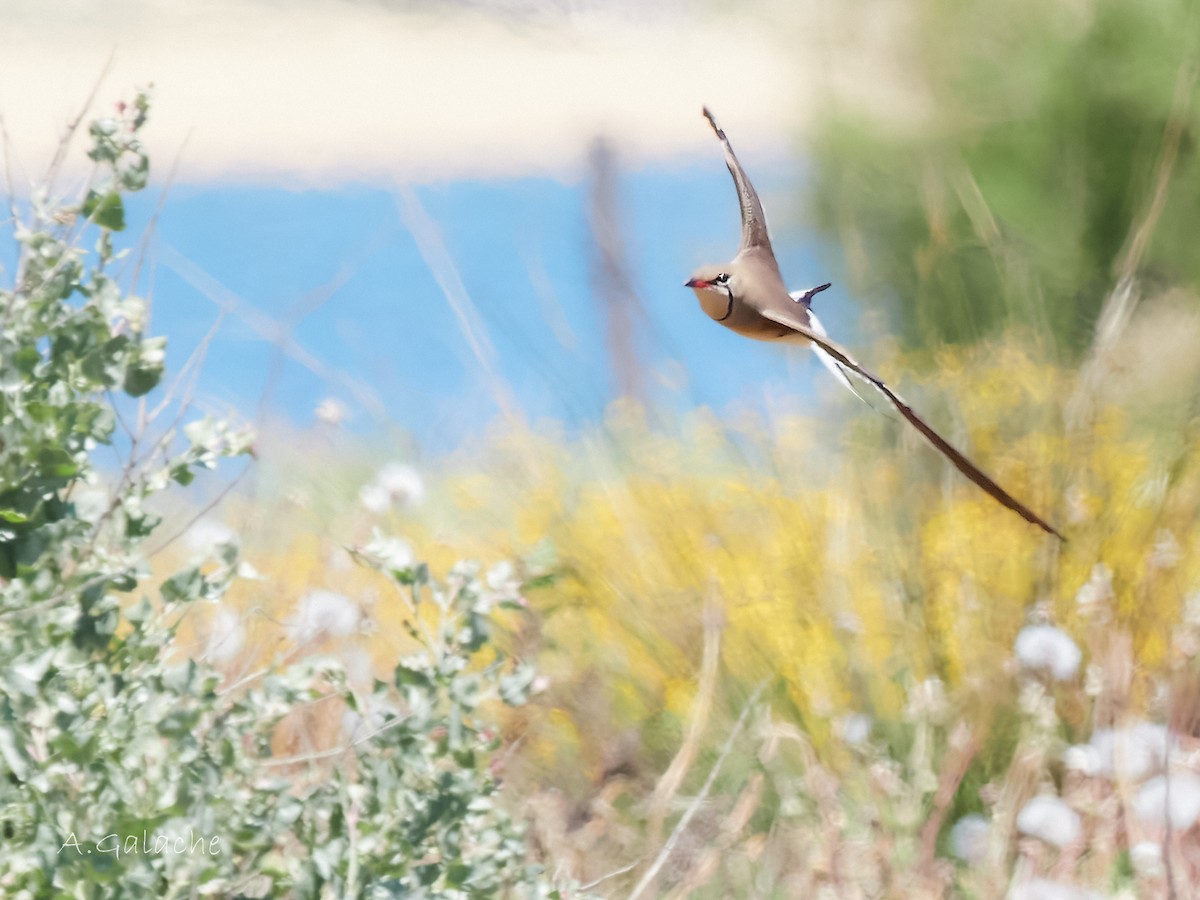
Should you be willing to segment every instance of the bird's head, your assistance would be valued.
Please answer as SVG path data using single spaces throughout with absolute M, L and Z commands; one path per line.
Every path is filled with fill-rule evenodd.
M 685 286 L 692 288 L 705 312 L 711 317 L 721 322 L 732 313 L 733 298 L 736 293 L 736 273 L 730 264 L 724 265 L 707 265 L 700 268 L 685 282 Z

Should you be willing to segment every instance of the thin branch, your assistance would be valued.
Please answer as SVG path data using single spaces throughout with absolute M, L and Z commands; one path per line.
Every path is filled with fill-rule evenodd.
M 933 800 L 933 811 L 921 829 L 919 841 L 920 852 L 918 869 L 925 877 L 932 877 L 934 873 L 937 838 L 960 785 L 981 746 L 980 738 L 966 725 L 960 725 L 950 737 L 951 749 L 942 763 L 939 781 Z
M 1189 111 L 1195 90 L 1199 67 L 1189 52 L 1178 69 L 1168 119 L 1163 133 L 1162 144 L 1154 181 L 1154 189 L 1146 208 L 1129 237 L 1116 265 L 1118 281 L 1132 278 L 1138 269 L 1166 203 L 1169 185 L 1176 163 L 1183 135 L 1189 123 Z
M 1109 351 L 1126 328 L 1140 299 L 1135 276 L 1165 205 L 1183 135 L 1187 128 L 1190 108 L 1197 80 L 1198 67 L 1189 50 L 1179 68 L 1155 174 L 1153 192 L 1143 211 L 1134 225 L 1114 266 L 1116 284 L 1105 300 L 1097 321 L 1091 352 L 1081 371 L 1079 386 L 1067 404 L 1067 422 L 1076 427 L 1082 426 L 1091 414 L 1094 400 L 1101 386 Z
M 269 759 L 260 762 L 265 767 L 273 767 L 297 764 L 336 757 L 344 754 L 356 747 L 371 740 L 381 734 L 407 722 L 412 714 L 408 714 L 396 718 L 362 737 L 354 740 L 343 746 L 290 757 Z
M 629 900 L 636 900 L 651 884 L 675 848 L 693 818 L 707 797 L 748 716 L 768 682 L 765 678 L 757 686 L 748 699 L 700 791 L 682 816 L 657 857 L 630 894 Z
M 243 686 L 268 674 L 275 669 L 272 667 L 264 667 L 248 674 L 231 684 L 222 688 L 217 691 L 217 696 L 224 696 L 233 692 Z
M 41 181 L 49 195 L 59 170 L 69 149 L 70 144 L 76 132 L 91 108 L 102 84 L 107 77 L 115 61 L 117 49 L 114 45 L 83 106 L 76 117 L 69 125 L 58 146 L 44 177 Z
M 377 393 L 368 385 L 327 364 L 299 344 L 278 321 L 260 311 L 224 286 L 195 263 L 164 242 L 159 241 L 159 252 L 164 255 L 163 263 L 219 308 L 234 315 L 259 337 L 269 342 L 279 342 L 287 355 L 325 381 L 341 385 L 372 414 L 381 419 L 386 418 L 386 408 Z
M 5 182 L 7 197 L 11 218 L 14 224 L 14 229 L 21 224 L 16 201 L 16 191 L 13 183 L 12 166 L 12 157 L 14 153 L 6 123 L 2 115 L 0 117 L 0 137 L 3 141 Z
M 516 402 L 500 373 L 494 348 L 483 326 L 481 318 L 465 287 L 436 226 L 410 187 L 403 186 L 398 190 L 397 206 L 405 225 L 410 232 L 424 261 L 441 289 L 480 368 L 486 385 L 504 416 L 514 425 L 520 424 L 521 418 Z
M 139 239 L 138 251 L 133 260 L 134 268 L 129 284 L 129 291 L 136 293 L 142 269 L 152 238 L 156 232 L 167 199 L 176 179 L 180 162 L 192 134 L 189 129 L 177 150 L 163 187 L 159 194 L 154 212 L 146 228 Z
M 328 281 L 303 295 L 285 314 L 280 322 L 280 339 L 274 342 L 269 369 L 269 374 L 259 398 L 256 421 L 261 428 L 267 412 L 268 403 L 276 383 L 282 375 L 282 367 L 285 351 L 285 342 L 293 340 L 296 329 L 310 315 L 317 311 L 341 291 L 361 267 L 363 263 L 383 245 L 383 232 L 377 232 L 373 240 L 365 244 L 353 258 L 344 262 Z
M 715 602 L 715 584 L 710 589 L 709 603 L 704 613 L 704 648 L 697 690 L 690 712 L 686 735 L 676 755 L 655 788 L 648 805 L 648 839 L 651 846 L 659 842 L 667 808 L 695 759 L 712 705 L 719 660 L 720 638 L 723 625 L 721 613 Z
M 640 857 L 630 863 L 604 875 L 586 884 L 580 886 L 580 891 L 588 891 L 608 880 L 631 871 L 641 864 L 645 857 Z
M 111 389 L 106 389 L 105 394 L 109 407 L 113 411 L 115 419 L 126 436 L 131 442 L 131 447 L 130 458 L 136 455 L 137 438 L 133 431 L 127 423 L 116 402 L 116 399 Z
M 0 622 L 37 613 L 51 608 L 59 603 L 100 584 L 112 580 L 116 577 L 116 573 L 107 573 L 90 578 L 78 585 L 69 588 L 29 606 L 21 607 L 0 612 Z
M 209 513 L 224 500 L 229 493 L 236 487 L 251 469 L 249 461 L 236 476 L 207 504 L 198 511 L 187 522 L 184 527 L 178 530 L 155 549 L 147 554 L 148 559 L 160 553 L 189 531 L 193 525 Z
M 152 424 L 170 404 L 180 384 L 184 383 L 185 375 L 191 374 L 191 379 L 184 394 L 189 398 L 193 395 L 197 378 L 211 344 L 224 320 L 227 311 L 220 309 L 208 331 L 189 356 L 167 388 L 161 401 L 147 416 L 146 425 Z M 186 408 L 188 403 L 181 403 L 181 408 Z
M 1168 900 L 1176 900 L 1177 896 L 1170 848 L 1173 835 L 1173 827 L 1170 803 L 1172 723 L 1169 713 L 1166 723 L 1166 735 L 1163 751 L 1164 802 L 1163 809 L 1165 824 L 1165 834 L 1162 846 L 1162 858 L 1165 875 Z M 1168 694 L 1167 709 L 1171 708 L 1170 698 Z M 1168 682 L 1168 692 L 1172 683 Z
M 0 116 L 0 135 L 3 141 L 6 186 L 8 202 L 13 225 L 13 237 L 17 261 L 13 284 L 14 290 L 0 320 L 0 327 L 6 326 L 16 305 L 17 289 L 22 282 L 25 263 L 25 255 L 23 246 L 16 235 L 22 224 L 17 206 L 15 189 L 13 185 L 12 168 L 12 158 L 15 152 L 12 146 L 6 124 L 2 116 Z

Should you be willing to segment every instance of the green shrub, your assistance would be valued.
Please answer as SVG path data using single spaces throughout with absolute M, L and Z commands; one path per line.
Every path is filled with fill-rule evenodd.
M 148 303 L 120 288 L 113 236 L 125 226 L 124 196 L 146 186 L 150 163 L 138 137 L 149 107 L 144 93 L 117 117 L 98 120 L 90 128 L 95 171 L 83 198 L 73 206 L 49 201 L 49 191 L 34 194 L 15 226 L 20 258 L 11 288 L 0 291 L 0 656 L 5 662 L 0 678 L 0 891 L 5 896 L 478 896 L 545 893 L 527 859 L 521 833 L 498 803 L 491 765 L 500 742 L 488 717 L 496 702 L 525 703 L 533 672 L 504 658 L 490 639 L 489 612 L 516 590 L 512 583 L 495 588 L 461 565 L 442 587 L 422 567 L 396 563 L 385 537 L 355 553 L 359 560 L 381 570 L 410 605 L 414 653 L 365 692 L 350 687 L 339 663 L 317 657 L 252 673 L 232 683 L 175 644 L 178 627 L 197 600 L 219 601 L 240 570 L 236 542 L 218 541 L 209 559 L 162 580 L 154 597 L 147 542 L 167 543 L 151 498 L 227 458 L 251 452 L 251 433 L 223 421 L 189 418 L 168 392 L 152 409 L 146 399 L 163 378 L 165 340 L 147 335 Z M 343 744 L 286 759 L 273 753 L 281 720 L 320 701 L 343 703 L 357 717 Z M 114 470 L 98 464 L 100 451 L 120 458 Z

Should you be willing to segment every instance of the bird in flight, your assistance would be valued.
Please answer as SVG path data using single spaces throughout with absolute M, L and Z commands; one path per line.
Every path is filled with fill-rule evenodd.
M 685 284 L 694 291 L 706 315 L 737 333 L 752 339 L 810 345 L 823 364 L 849 389 L 856 392 L 846 373 L 853 373 L 881 393 L 891 405 L 964 475 L 995 500 L 1049 534 L 1066 541 L 1062 534 L 1005 490 L 936 431 L 897 394 L 886 383 L 855 360 L 847 350 L 830 339 L 810 307 L 814 296 L 832 285 L 825 284 L 803 291 L 789 292 L 784 283 L 770 241 L 762 206 L 756 191 L 738 161 L 727 138 L 706 106 L 703 111 L 721 144 L 738 194 L 742 221 L 741 243 L 737 255 L 727 264 L 702 266 Z

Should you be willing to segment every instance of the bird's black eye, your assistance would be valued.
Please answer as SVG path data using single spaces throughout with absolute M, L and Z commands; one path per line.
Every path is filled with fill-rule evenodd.
M 725 273 L 719 273 L 714 280 L 716 283 L 723 284 L 727 283 L 729 279 L 729 275 Z

